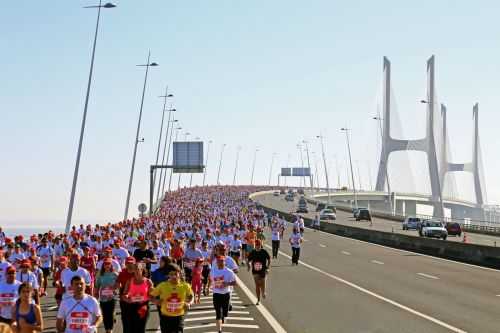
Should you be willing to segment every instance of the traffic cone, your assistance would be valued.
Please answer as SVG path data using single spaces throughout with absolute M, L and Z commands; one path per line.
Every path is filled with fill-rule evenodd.
M 467 236 L 465 232 L 464 231 L 463 239 L 463 243 L 467 243 Z

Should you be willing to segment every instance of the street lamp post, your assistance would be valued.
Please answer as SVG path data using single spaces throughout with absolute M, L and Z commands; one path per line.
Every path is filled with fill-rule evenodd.
M 320 140 L 322 152 L 322 157 L 323 159 L 325 176 L 327 189 L 328 199 L 328 204 L 330 204 L 330 191 L 329 180 L 328 175 L 326 158 L 325 153 L 323 140 L 323 136 L 321 135 L 320 135 L 316 137 L 320 139 Z
M 180 187 L 180 182 L 182 173 L 179 173 L 178 176 L 178 184 L 177 188 L 179 191 Z M 192 133 L 188 132 L 185 132 L 184 135 L 185 135 L 184 137 L 184 141 L 187 142 L 187 140 L 188 136 Z
M 207 173 L 208 161 L 210 146 L 210 145 L 212 142 L 212 140 L 210 140 L 208 141 L 206 157 L 205 162 L 205 166 L 203 175 L 203 179 L 202 186 L 206 185 L 205 184 L 206 174 Z
M 220 174 L 222 166 L 222 160 L 224 149 L 226 145 L 225 142 L 222 146 L 220 156 L 218 171 L 217 178 L 217 185 L 220 185 Z
M 238 146 L 237 149 L 235 165 L 233 177 L 233 187 L 236 183 L 236 178 L 237 170 L 239 159 L 239 154 L 241 150 L 242 147 L 240 146 Z
M 272 185 L 271 184 L 272 171 L 275 157 L 278 154 L 274 152 L 272 153 L 271 164 L 269 174 L 268 186 Z
M 176 119 L 170 120 L 170 112 L 169 113 L 169 119 L 167 123 L 167 131 L 166 131 L 164 147 L 162 157 L 162 165 L 168 164 L 170 153 L 170 146 L 172 138 L 173 129 L 174 123 L 179 121 Z M 167 170 L 162 169 L 161 167 L 157 190 L 157 202 L 160 195 L 160 187 L 163 195 L 164 193 Z M 169 111 L 176 111 L 176 109 L 170 109 Z
M 257 147 L 254 152 L 254 157 L 252 167 L 251 177 L 251 181 L 250 185 L 253 185 L 254 175 L 256 160 L 257 153 L 259 150 Z
M 306 152 L 307 160 L 309 171 L 309 177 L 310 181 L 311 193 L 313 190 L 313 180 L 311 170 L 311 168 L 309 154 L 308 142 L 304 140 L 301 142 L 304 143 Z
M 168 86 L 167 86 L 165 91 L 165 95 L 158 97 L 164 98 L 164 102 L 163 104 L 161 121 L 160 130 L 157 148 L 156 160 L 155 165 L 158 165 L 159 158 L 160 152 L 160 148 L 162 139 L 163 131 L 164 118 L 166 109 L 167 100 L 169 97 L 173 97 L 173 94 L 168 94 Z M 157 169 L 154 170 L 153 181 L 153 189 L 156 183 Z M 167 125 L 170 120 L 171 112 L 176 110 L 171 108 L 167 111 L 169 111 L 169 117 L 168 115 Z M 160 174 L 160 179 L 163 172 L 163 169 L 161 169 Z M 168 125 L 167 127 L 167 131 L 166 136 L 168 136 Z
M 168 190 L 170 193 L 171 187 L 171 185 L 173 173 L 173 168 L 171 168 L 170 172 L 169 181 Z M 179 131 L 183 128 L 181 127 L 177 127 L 176 130 L 175 143 L 178 139 L 178 137 Z M 168 149 L 170 152 L 170 146 L 172 142 L 171 142 Z M 168 162 L 168 157 L 167 158 L 167 164 Z M 168 156 L 168 152 L 167 155 Z
M 298 149 L 300 153 L 301 165 L 302 170 L 303 172 L 304 166 L 304 162 L 302 149 L 302 145 L 300 144 L 301 143 L 297 144 L 297 149 Z M 302 188 L 305 187 L 305 177 L 303 174 L 301 177 L 301 186 Z
M 96 45 L 99 27 L 100 15 L 101 8 L 113 8 L 117 6 L 109 2 L 102 6 L 102 0 L 100 0 L 99 5 L 95 6 L 88 6 L 83 8 L 98 8 L 96 27 L 95 32 L 89 74 L 85 101 L 82 121 L 76 160 L 73 179 L 69 205 L 67 217 L 66 222 L 65 232 L 68 234 L 71 226 L 72 215 L 78 177 L 81 154 L 85 129 L 88 106 L 93 73 Z
M 190 173 L 190 178 L 189 187 L 193 186 L 192 185 L 193 173 Z M 198 141 L 200 140 L 200 137 L 196 137 L 195 140 Z
M 139 136 L 142 116 L 143 106 L 148 75 L 149 67 L 154 67 L 159 65 L 154 62 L 150 63 L 150 52 L 148 52 L 148 56 L 147 63 L 142 65 L 136 65 L 142 67 L 146 67 L 145 75 L 140 106 L 139 113 L 138 123 L 137 127 L 136 136 L 134 144 L 134 148 L 130 175 L 126 201 L 125 208 L 124 216 L 124 220 L 127 220 L 128 216 L 128 212 L 132 187 L 135 165 L 137 150 L 137 146 L 139 142 Z
M 352 161 L 350 146 L 348 131 L 349 133 L 350 129 L 346 128 L 341 128 L 341 131 L 344 131 L 346 135 L 346 139 L 349 157 L 349 159 L 351 175 L 352 182 L 354 195 L 355 206 L 356 210 L 358 208 L 357 197 L 356 188 L 355 184 L 353 168 Z
M 311 153 L 313 156 L 315 168 L 316 184 L 317 192 L 319 192 L 320 185 L 319 184 L 319 177 L 318 172 L 317 157 L 316 152 L 311 152 Z

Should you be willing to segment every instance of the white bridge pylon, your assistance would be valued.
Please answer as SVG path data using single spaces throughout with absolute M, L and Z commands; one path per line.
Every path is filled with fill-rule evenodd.
M 427 97 L 426 136 L 420 139 L 410 140 L 394 139 L 391 135 L 391 64 L 386 56 L 383 60 L 383 123 L 382 146 L 376 185 L 376 191 L 384 191 L 388 172 L 387 167 L 389 155 L 393 152 L 400 151 L 420 151 L 427 154 L 428 169 L 431 188 L 431 200 L 434 206 L 434 216 L 444 217 L 443 196 L 444 182 L 446 173 L 464 171 L 473 173 L 476 201 L 480 208 L 484 203 L 484 189 L 480 175 L 480 164 L 478 122 L 478 104 L 474 105 L 473 113 L 474 121 L 474 136 L 472 161 L 468 163 L 457 164 L 448 161 L 448 156 L 446 118 L 446 107 L 442 104 L 440 113 L 436 113 L 435 86 L 435 59 L 433 55 L 427 62 Z M 441 118 L 443 128 L 436 131 L 442 133 L 442 138 L 436 137 L 437 134 L 434 127 L 436 116 Z

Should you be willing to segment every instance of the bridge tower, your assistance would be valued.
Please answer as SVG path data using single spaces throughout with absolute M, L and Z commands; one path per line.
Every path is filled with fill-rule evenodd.
M 441 153 L 442 166 L 440 174 L 440 181 L 442 185 L 442 192 L 444 189 L 444 179 L 447 172 L 468 172 L 473 174 L 475 197 L 478 208 L 480 208 L 484 205 L 486 200 L 485 189 L 482 182 L 480 163 L 481 159 L 479 146 L 478 107 L 478 102 L 473 107 L 473 118 L 474 122 L 473 137 L 473 149 L 471 162 L 465 163 L 451 163 L 448 161 L 447 131 L 447 110 L 445 105 L 441 104 L 441 111 L 443 122 L 443 139 L 442 141 L 444 146 Z
M 434 216 L 440 217 L 444 217 L 444 211 L 442 199 L 442 194 L 441 175 L 439 171 L 439 167 L 438 158 L 442 158 L 437 153 L 434 129 L 435 103 L 435 73 L 434 68 L 435 58 L 433 55 L 427 62 L 427 105 L 426 128 L 426 137 L 415 140 L 404 140 L 392 138 L 390 129 L 391 121 L 391 64 L 386 56 L 383 60 L 384 81 L 383 88 L 383 123 L 382 146 L 376 185 L 376 191 L 384 191 L 386 181 L 387 169 L 387 164 L 390 153 L 397 151 L 421 151 L 427 154 L 428 165 L 431 187 L 431 200 L 434 206 Z

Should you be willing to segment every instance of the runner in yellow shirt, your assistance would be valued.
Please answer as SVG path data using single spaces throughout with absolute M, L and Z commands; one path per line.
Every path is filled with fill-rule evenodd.
M 151 290 L 150 295 L 155 298 L 155 303 L 161 305 L 160 322 L 160 328 L 162 333 L 174 333 L 183 332 L 184 324 L 184 317 L 185 313 L 191 306 L 193 298 L 193 293 L 190 285 L 180 279 L 181 274 L 181 270 L 179 266 L 175 264 L 170 264 L 166 266 L 166 271 L 168 271 L 168 280 L 160 283 L 158 286 Z

